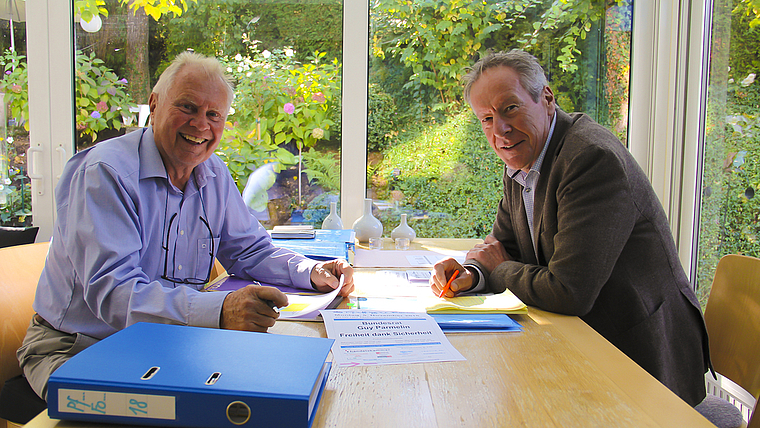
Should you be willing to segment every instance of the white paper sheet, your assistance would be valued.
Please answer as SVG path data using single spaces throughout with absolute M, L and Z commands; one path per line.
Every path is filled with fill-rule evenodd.
M 319 315 L 319 311 L 326 308 L 334 301 L 344 284 L 344 276 L 341 275 L 339 286 L 334 290 L 325 294 L 307 295 L 291 294 L 287 294 L 288 300 L 288 306 L 280 309 L 280 313 L 279 320 L 306 321 L 320 321 Z
M 372 365 L 399 364 L 450 361 L 461 361 L 466 360 L 448 340 L 434 319 L 423 312 L 418 314 L 384 311 L 354 310 L 321 310 L 328 336 L 336 341 L 332 348 L 334 364 L 344 367 Z

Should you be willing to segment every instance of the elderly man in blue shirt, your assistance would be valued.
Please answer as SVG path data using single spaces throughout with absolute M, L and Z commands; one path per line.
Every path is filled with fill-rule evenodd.
M 213 153 L 219 144 L 234 92 L 218 60 L 185 51 L 164 71 L 150 96 L 151 126 L 102 143 L 75 155 L 66 166 L 56 191 L 57 220 L 44 270 L 41 275 L 34 304 L 35 314 L 17 356 L 31 386 L 39 396 L 46 399 L 48 378 L 53 371 L 80 350 L 138 321 L 266 332 L 275 322 L 279 314 L 272 306 L 287 306 L 287 297 L 275 287 L 251 286 L 232 292 L 201 292 L 217 258 L 230 274 L 267 283 L 327 292 L 338 287 L 341 274 L 345 276 L 341 295 L 346 296 L 353 290 L 352 268 L 344 259 L 318 263 L 291 251 L 274 246 L 268 234 L 248 210 L 225 164 Z

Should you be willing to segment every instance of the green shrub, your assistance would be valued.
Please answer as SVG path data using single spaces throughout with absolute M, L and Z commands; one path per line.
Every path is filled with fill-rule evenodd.
M 369 84 L 368 115 L 368 123 L 367 146 L 368 151 L 383 151 L 388 145 L 390 139 L 394 133 L 396 124 L 394 120 L 397 114 L 397 109 L 393 98 L 388 94 L 384 92 L 375 84 Z
M 469 110 L 463 110 L 444 124 L 437 126 L 429 125 L 418 130 L 399 135 L 398 142 L 388 150 L 376 175 L 380 182 L 387 182 L 387 186 L 377 191 L 384 196 L 391 196 L 394 191 L 403 193 L 403 198 L 396 208 L 379 213 L 379 217 L 386 227 L 386 236 L 398 224 L 399 212 L 408 213 L 408 223 L 416 231 L 418 236 L 429 236 L 455 238 L 483 238 L 491 231 L 498 202 L 501 198 L 503 164 L 488 146 L 479 124 Z

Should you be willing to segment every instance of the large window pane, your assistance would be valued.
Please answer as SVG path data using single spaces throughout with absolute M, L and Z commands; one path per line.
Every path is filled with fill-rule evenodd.
M 97 31 L 85 25 L 76 25 L 77 73 L 77 145 L 79 149 L 145 124 L 148 95 L 160 74 L 178 53 L 189 50 L 221 59 L 235 83 L 235 98 L 225 131 L 217 153 L 227 164 L 248 204 L 265 226 L 290 223 L 311 223 L 318 227 L 329 211 L 330 202 L 340 200 L 340 101 L 342 50 L 342 0 L 230 0 L 187 2 L 189 7 L 178 16 L 168 10 L 150 17 L 142 8 L 134 12 L 116 0 L 107 0 L 104 8 L 108 11 Z
M 759 67 L 760 27 L 753 27 L 752 21 L 760 22 L 760 17 L 739 0 L 716 0 L 713 4 L 707 111 L 703 152 L 703 180 L 701 188 L 701 198 L 697 268 L 697 292 L 702 304 L 706 304 L 717 262 L 724 255 L 737 253 L 756 257 L 760 256 L 760 230 L 758 223 L 760 212 L 760 195 L 756 195 L 760 182 L 760 86 L 755 80 Z
M 545 67 L 560 108 L 568 112 L 579 111 L 587 113 L 614 132 L 625 145 L 627 135 L 632 1 L 572 0 L 568 2 L 444 0 L 435 1 L 375 0 L 371 3 L 371 60 L 368 129 L 368 196 L 375 200 L 376 214 L 383 221 L 386 237 L 399 224 L 400 214 L 406 213 L 411 227 L 422 237 L 483 237 L 490 231 L 501 192 L 502 163 L 489 148 L 478 123 L 461 98 L 461 78 L 469 67 L 487 50 L 524 49 L 534 54 Z
M 3 102 L 0 108 L 0 117 L 2 121 L 0 125 L 0 182 L 0 226 L 28 226 L 32 225 L 31 204 L 31 184 L 28 175 L 26 154 L 29 147 L 28 106 L 27 108 L 28 90 L 26 67 L 26 47 L 25 4 L 20 1 L 2 2 L 0 4 L 0 47 L 2 54 L 0 61 L 0 69 L 3 73 L 0 85 Z

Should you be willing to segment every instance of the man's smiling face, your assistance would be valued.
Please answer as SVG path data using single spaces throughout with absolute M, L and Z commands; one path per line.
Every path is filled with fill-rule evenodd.
M 509 67 L 499 66 L 485 70 L 471 88 L 470 103 L 473 111 L 479 120 L 490 145 L 502 161 L 510 168 L 528 172 L 542 151 L 548 135 L 555 110 L 554 95 L 548 86 L 544 87 L 537 103 L 521 85 L 518 73 Z
M 229 102 L 224 84 L 221 80 L 209 77 L 202 71 L 191 65 L 187 65 L 178 71 L 172 85 L 164 95 L 152 93 L 149 101 L 155 142 L 170 176 L 189 174 L 193 168 L 208 159 L 217 147 L 220 141 L 229 108 Z

